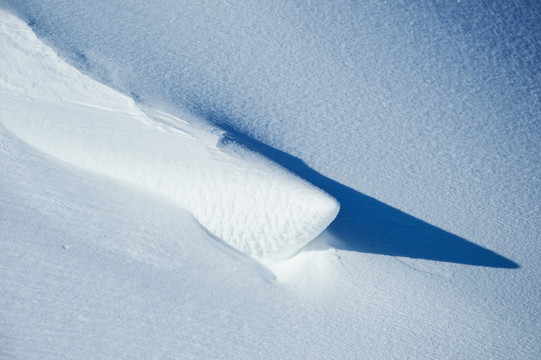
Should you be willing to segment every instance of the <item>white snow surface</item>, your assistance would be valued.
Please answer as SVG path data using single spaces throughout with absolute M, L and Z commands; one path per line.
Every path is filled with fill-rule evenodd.
M 28 27 L 10 18 L 1 24 L 2 57 L 0 63 L 3 72 L 0 78 L 0 116 L 5 127 L 21 139 L 45 153 L 79 167 L 129 183 L 162 195 L 189 210 L 206 229 L 236 249 L 253 257 L 274 260 L 291 256 L 323 231 L 335 217 L 339 208 L 335 200 L 307 182 L 264 160 L 248 162 L 241 157 L 228 154 L 218 149 L 220 135 L 206 132 L 187 122 L 160 112 L 154 112 L 148 116 L 137 108 L 133 100 L 85 76 L 58 58 L 55 53 L 40 42 Z
M 271 271 L 215 241 L 175 201 L 69 165 L 36 150 L 0 125 L 0 358 L 184 358 L 539 359 L 541 352 L 541 153 L 539 56 L 541 13 L 538 1 L 383 1 L 341 2 L 320 0 L 291 2 L 259 1 L 64 1 L 2 0 L 0 4 L 18 16 L 61 57 L 91 77 L 129 96 L 144 108 L 124 97 L 130 116 L 117 126 L 126 134 L 179 129 L 199 138 L 194 144 L 266 169 L 259 155 L 266 156 L 335 197 L 342 207 L 334 222 L 320 236 L 288 261 L 264 262 Z M 154 144 L 152 154 L 125 147 L 162 172 L 164 159 L 176 159 L 165 147 Z M 192 120 L 188 112 L 230 132 L 218 142 L 203 124 L 184 124 L 178 119 Z M 67 108 L 63 98 L 55 98 L 42 112 Z M 71 87 L 53 76 L 33 81 Z M 24 111 L 13 104 L 4 110 L 13 118 Z M 97 120 L 91 115 L 109 112 L 92 108 L 85 111 L 93 125 Z M 75 134 L 101 131 L 70 128 Z M 133 118 L 143 108 L 144 122 Z M 21 63 L 16 72 L 32 71 Z M 29 103 L 30 113 L 43 105 Z M 12 76 L 2 68 L 2 78 Z

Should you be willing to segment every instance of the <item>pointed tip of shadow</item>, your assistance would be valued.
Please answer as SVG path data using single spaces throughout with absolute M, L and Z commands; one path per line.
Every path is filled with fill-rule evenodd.
M 233 141 L 276 162 L 293 173 L 327 192 L 339 201 L 341 209 L 336 219 L 329 227 L 330 232 L 336 236 L 341 244 L 336 247 L 349 250 L 393 256 L 397 256 L 496 268 L 515 269 L 521 268 L 519 264 L 492 251 L 423 221 L 322 175 L 309 167 L 300 159 L 258 141 L 236 131 L 227 125 L 228 119 L 210 118 L 229 132 L 228 141 Z
M 518 269 L 522 267 L 517 263 L 508 259 L 506 259 L 509 264 L 505 266 L 503 266 L 503 268 L 512 269 Z
M 359 194 L 354 202 L 349 204 L 345 209 L 330 226 L 329 230 L 340 240 L 336 247 L 353 251 L 453 263 L 475 266 L 496 268 L 515 269 L 521 268 L 519 264 L 497 253 L 423 221 L 385 204 L 361 194 Z
M 352 204 L 330 225 L 329 229 L 340 241 L 334 246 L 347 250 L 369 253 L 445 262 L 484 267 L 515 269 L 521 268 L 519 264 L 495 252 L 434 226 L 392 207 L 359 193 L 359 198 Z
M 485 266 L 488 266 L 497 268 L 512 269 L 518 269 L 522 267 L 517 263 L 509 259 L 497 254 L 494 254 L 499 257 L 499 258 L 496 264 L 490 264 Z

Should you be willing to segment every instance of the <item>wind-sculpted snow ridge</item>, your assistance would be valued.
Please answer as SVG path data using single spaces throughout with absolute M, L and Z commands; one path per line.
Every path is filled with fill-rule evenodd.
M 143 111 L 129 98 L 85 76 L 60 59 L 52 50 L 39 41 L 30 29 L 18 19 L 2 12 L 0 62 L 0 112 L 3 125 L 22 140 L 44 152 L 73 165 L 129 183 L 169 198 L 190 211 L 205 228 L 234 248 L 255 258 L 278 259 L 289 257 L 322 232 L 336 216 L 339 208 L 337 201 L 321 190 L 267 161 L 225 152 L 217 147 L 221 135 L 159 111 Z

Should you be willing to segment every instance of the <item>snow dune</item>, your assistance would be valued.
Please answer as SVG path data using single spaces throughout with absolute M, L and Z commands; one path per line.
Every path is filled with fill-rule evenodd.
M 132 184 L 165 197 L 188 209 L 205 228 L 234 248 L 253 257 L 275 260 L 289 257 L 322 232 L 337 215 L 339 206 L 336 200 L 312 185 L 262 158 L 243 150 L 228 153 L 218 148 L 222 135 L 219 131 L 198 126 L 195 118 L 189 122 L 150 108 L 144 112 L 130 98 L 91 79 L 64 62 L 49 48 L 40 42 L 29 28 L 15 17 L 2 13 L 3 21 L 0 28 L 1 53 L 11 55 L 1 57 L 0 66 L 3 70 L 0 79 L 0 113 L 3 125 L 22 140 L 48 154 L 76 166 Z

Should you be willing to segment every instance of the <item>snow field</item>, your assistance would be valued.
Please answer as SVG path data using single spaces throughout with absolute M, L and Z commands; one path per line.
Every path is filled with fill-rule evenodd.
M 228 141 L 181 122 L 184 110 L 229 128 L 245 146 L 274 160 L 339 199 L 342 210 L 331 226 L 295 256 L 282 262 L 258 260 L 274 272 L 274 276 L 255 266 L 257 262 L 213 238 L 172 197 L 170 205 L 153 192 L 134 191 L 128 184 L 85 171 L 41 153 L 0 128 L 0 358 L 51 359 L 67 358 L 384 359 L 540 359 L 541 349 L 541 246 L 541 193 L 539 51 L 541 8 L 536 2 L 495 0 L 449 2 L 415 1 L 310 2 L 234 1 L 196 3 L 190 0 L 124 1 L 0 0 L 63 58 L 89 76 L 139 101 L 124 135 L 140 136 L 158 131 L 208 139 L 208 148 L 227 152 L 233 162 L 269 168 L 256 155 L 230 147 Z M 20 90 L 22 97 L 42 91 L 38 97 L 40 115 L 67 107 L 59 89 L 74 89 L 74 77 L 61 75 L 55 65 L 48 68 L 55 76 L 32 78 L 32 91 Z M 19 67 L 0 68 L 0 82 L 16 94 L 21 80 L 33 71 L 32 57 L 42 55 L 29 40 L 28 59 L 19 58 Z M 2 93 L 0 119 L 36 113 L 31 101 L 13 102 L 14 95 Z M 150 167 L 163 170 L 170 153 L 160 155 Z M 105 94 L 101 109 L 120 110 Z M 84 97 L 71 107 L 82 109 L 90 102 Z M 136 159 L 153 140 L 133 150 Z M 147 110 L 148 105 L 176 116 Z M 108 158 L 111 167 L 127 165 Z M 86 107 L 89 113 L 98 113 L 97 107 Z M 248 137 L 266 146 L 253 146 Z
M 255 258 L 282 259 L 291 256 L 325 229 L 338 213 L 339 205 L 334 199 L 319 189 L 270 163 L 254 156 L 248 161 L 238 154 L 229 154 L 219 149 L 220 134 L 216 131 L 210 132 L 198 126 L 158 111 L 153 111 L 146 114 L 129 98 L 85 76 L 57 57 L 53 51 L 39 41 L 30 29 L 15 17 L 2 13 L 1 36 L 1 53 L 10 55 L 1 57 L 0 66 L 3 70 L 0 80 L 0 112 L 3 125 L 22 140 L 46 153 L 76 166 L 132 184 L 165 197 L 188 209 L 205 228 L 234 248 Z

